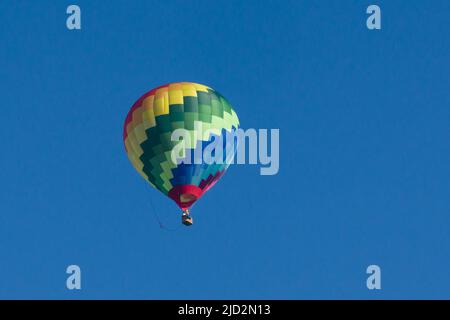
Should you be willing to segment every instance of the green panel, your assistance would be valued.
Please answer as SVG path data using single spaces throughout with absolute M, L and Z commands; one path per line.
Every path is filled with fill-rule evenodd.
M 172 113 L 177 113 L 184 112 L 184 105 L 182 104 L 173 104 L 169 105 L 169 112 Z
M 207 123 L 211 123 L 211 121 L 212 115 L 210 114 L 205 114 L 199 113 L 199 115 L 198 116 L 200 121 Z
M 152 149 L 153 153 L 155 156 L 156 157 L 162 153 L 164 152 L 163 146 L 160 142 L 159 144 L 153 146 Z M 154 158 L 153 156 L 152 158 Z
M 211 95 L 208 93 L 200 91 L 197 91 L 198 104 L 210 105 L 211 103 Z
M 231 110 L 232 108 L 230 104 L 229 104 L 227 100 L 222 97 L 220 97 L 220 100 L 223 107 L 223 110 L 228 113 L 231 114 Z
M 180 119 L 183 121 L 176 121 L 172 122 L 172 127 L 174 132 L 177 129 L 182 129 L 184 128 L 184 117 L 182 117 L 183 119 Z
M 185 96 L 184 99 L 184 111 L 187 112 L 198 112 L 198 101 L 197 97 Z
M 169 115 L 165 114 L 167 115 L 162 115 L 155 117 L 155 119 L 157 126 L 159 132 L 162 133 L 170 132 L 172 130 L 171 121 L 170 115 Z
M 186 112 L 185 111 L 184 116 L 185 128 L 188 130 L 194 130 L 194 121 L 198 120 L 198 113 Z
M 212 104 L 211 111 L 212 115 L 218 116 L 218 117 L 222 118 L 223 116 L 223 109 L 222 105 L 219 101 L 215 100 L 212 100 Z
M 171 111 L 170 115 L 170 119 L 172 122 L 183 121 L 184 121 L 184 113 L 180 112 L 178 112 L 172 113 Z
M 205 105 L 207 104 L 199 104 L 199 113 L 202 114 L 211 114 L 211 104 Z

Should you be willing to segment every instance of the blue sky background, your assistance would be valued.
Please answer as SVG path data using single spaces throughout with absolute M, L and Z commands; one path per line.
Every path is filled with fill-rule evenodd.
M 82 31 L 70 31 L 65 28 L 67 1 L 0 1 L 0 116 L 1 122 L 0 185 L 0 298 L 136 298 L 140 299 L 247 298 L 301 299 L 308 298 L 450 298 L 450 125 L 450 58 L 449 26 L 450 2 L 445 0 L 422 1 L 249 1 L 75 1 L 82 9 Z M 243 128 L 280 128 L 280 172 L 274 176 L 260 176 L 258 166 L 235 166 L 194 208 L 195 226 L 181 229 L 177 206 L 147 185 L 128 162 L 122 142 L 122 124 L 131 105 L 141 94 L 158 85 L 175 81 L 190 81 L 208 84 L 222 93 L 234 104 Z M 367 5 L 377 3 L 382 9 L 382 31 L 370 31 L 365 27 Z M 76 264 L 82 268 L 82 290 L 76 293 L 65 288 L 67 265 Z M 365 269 L 372 263 L 382 267 L 382 291 L 367 291 Z M 162 221 L 175 231 L 160 230 L 152 212 L 152 201 Z

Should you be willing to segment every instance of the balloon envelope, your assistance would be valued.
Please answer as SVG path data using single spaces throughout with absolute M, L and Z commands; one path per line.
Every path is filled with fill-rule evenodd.
M 232 106 L 223 96 L 213 89 L 204 85 L 188 82 L 177 82 L 158 87 L 146 93 L 132 106 L 125 120 L 123 137 L 126 151 L 129 158 L 135 169 L 155 188 L 172 199 L 183 210 L 187 209 L 218 181 L 228 168 L 230 160 L 234 157 L 237 146 L 237 140 L 233 133 L 239 128 L 239 120 Z M 211 154 L 225 160 L 206 163 L 202 153 L 206 150 L 214 150 Z M 177 129 L 183 129 L 184 139 L 173 139 L 173 135 Z M 176 155 L 177 161 L 173 161 L 174 151 Z

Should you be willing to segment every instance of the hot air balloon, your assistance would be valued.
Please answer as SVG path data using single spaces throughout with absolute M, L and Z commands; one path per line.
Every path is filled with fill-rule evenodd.
M 131 108 L 125 120 L 123 138 L 128 157 L 134 167 L 141 175 L 152 186 L 174 201 L 182 211 L 182 224 L 187 225 L 192 225 L 193 221 L 188 209 L 209 190 L 223 175 L 230 164 L 230 159 L 234 156 L 237 146 L 237 139 L 230 140 L 229 136 L 239 128 L 239 120 L 236 113 L 230 103 L 219 93 L 208 86 L 189 82 L 177 82 L 164 85 L 151 90 L 139 98 Z M 218 148 L 223 148 L 224 162 L 206 163 L 195 158 L 218 137 L 223 139 Z M 190 134 L 188 141 L 173 141 L 173 132 L 178 129 L 182 129 Z M 173 162 L 173 154 L 174 148 L 181 149 L 177 161 Z

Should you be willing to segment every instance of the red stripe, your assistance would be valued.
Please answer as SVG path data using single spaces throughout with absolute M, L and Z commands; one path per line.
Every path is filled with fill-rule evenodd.
M 171 189 L 168 194 L 169 197 L 183 210 L 187 209 L 193 205 L 203 194 L 203 190 L 196 186 L 192 185 L 183 185 L 179 186 L 176 186 Z M 184 194 L 188 194 L 194 196 L 194 200 L 193 200 L 189 202 L 182 203 L 179 198 Z

